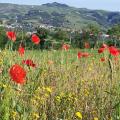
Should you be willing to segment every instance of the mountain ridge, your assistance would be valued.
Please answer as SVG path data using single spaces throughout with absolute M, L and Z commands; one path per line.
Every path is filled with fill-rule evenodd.
M 52 2 L 54 3 L 48 3 L 40 5 L 22 5 L 6 3 L 0 3 L 0 20 L 8 20 L 10 25 L 16 22 L 22 25 L 27 24 L 37 25 L 41 24 L 45 24 L 49 26 L 60 27 L 71 28 L 80 29 L 87 26 L 89 24 L 94 24 L 98 26 L 100 26 L 104 28 L 107 28 L 115 24 L 119 24 L 120 22 L 120 12 L 114 12 L 102 10 L 92 10 L 85 8 L 77 8 L 69 6 L 65 4 L 63 4 L 56 2 Z M 7 6 L 7 10 L 6 8 Z

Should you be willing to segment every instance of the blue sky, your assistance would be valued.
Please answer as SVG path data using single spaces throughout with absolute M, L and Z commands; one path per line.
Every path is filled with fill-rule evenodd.
M 44 3 L 47 3 L 56 2 L 68 4 L 68 5 L 73 6 L 80 8 L 84 8 L 95 9 L 100 9 L 114 11 L 120 11 L 120 0 L 0 0 L 0 3 L 8 3 L 23 4 L 38 5 L 38 4 L 40 5 Z

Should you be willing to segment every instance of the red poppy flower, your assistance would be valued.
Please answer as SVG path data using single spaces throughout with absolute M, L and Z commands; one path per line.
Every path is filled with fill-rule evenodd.
M 22 63 L 25 64 L 30 67 L 36 67 L 36 63 L 35 65 L 34 62 L 32 60 L 28 59 L 27 60 L 23 60 Z
M 40 43 L 40 38 L 35 34 L 33 34 L 31 40 L 32 38 L 32 42 L 37 45 Z
M 105 58 L 101 58 L 100 61 L 103 62 L 105 61 Z
M 89 55 L 89 53 L 85 52 L 86 53 L 82 53 L 82 57 L 88 57 Z
M 12 80 L 19 84 L 23 84 L 25 82 L 26 72 L 24 69 L 24 67 L 23 69 L 20 65 L 16 64 L 14 65 L 13 65 L 10 69 L 9 73 L 11 77 Z
M 103 53 L 105 49 L 105 48 L 102 47 L 98 49 L 98 53 Z
M 85 42 L 85 48 L 88 48 L 86 49 L 90 48 L 90 44 L 87 42 Z
M 113 46 L 111 46 L 110 48 L 109 46 L 109 51 L 111 55 L 116 56 L 120 55 L 119 54 L 119 52 L 117 48 Z
M 20 56 L 23 56 L 25 52 L 24 46 L 23 48 L 20 44 L 18 51 Z
M 70 46 L 71 45 L 65 44 L 63 44 L 62 49 L 66 50 L 67 52 L 69 50 Z
M 82 56 L 82 52 L 78 52 L 77 58 L 80 59 Z
M 11 31 L 7 31 L 9 32 L 6 32 L 6 34 L 8 38 L 9 39 L 13 41 L 14 43 L 16 40 L 16 36 L 15 32 Z

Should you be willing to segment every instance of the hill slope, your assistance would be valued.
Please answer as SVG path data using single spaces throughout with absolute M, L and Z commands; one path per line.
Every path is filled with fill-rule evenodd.
M 49 3 L 38 6 L 25 5 L 21 5 L 9 4 L 0 3 L 0 19 L 5 19 L 9 20 L 10 24 L 15 22 L 19 23 L 23 25 L 27 25 L 29 26 L 35 24 L 33 25 L 45 24 L 57 27 L 63 27 L 74 28 L 78 28 L 76 29 L 82 28 L 89 24 L 94 24 L 99 25 L 105 28 L 117 23 L 120 23 L 120 12 L 112 12 L 100 10 L 91 10 L 83 8 L 77 8 L 71 7 L 67 5 L 55 2 L 53 3 Z

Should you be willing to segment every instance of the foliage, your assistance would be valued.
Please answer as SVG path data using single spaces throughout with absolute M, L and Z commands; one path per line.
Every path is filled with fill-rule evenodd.
M 108 32 L 107 33 L 114 36 L 114 35 L 118 37 L 120 37 L 120 24 L 116 25 L 115 24 L 112 28 L 108 29 Z
M 97 48 L 104 42 L 109 44 L 110 45 L 114 45 L 118 47 L 120 47 L 119 36 L 119 25 L 117 25 L 108 30 L 107 34 L 111 35 L 110 36 L 109 38 L 104 38 L 104 39 L 99 36 L 106 33 L 99 29 L 99 27 L 95 25 L 89 24 L 87 27 L 79 31 L 78 30 L 74 31 L 70 30 L 71 31 L 68 31 L 64 29 L 59 29 L 51 30 L 43 28 L 38 27 L 36 30 L 35 34 L 39 36 L 40 40 L 40 44 L 38 45 L 37 46 L 32 43 L 31 38 L 31 34 L 26 33 L 26 31 L 20 31 L 16 30 L 17 38 L 16 42 L 13 45 L 13 49 L 16 50 L 17 50 L 19 45 L 22 43 L 28 49 L 42 49 L 40 50 L 47 49 L 52 49 L 50 48 L 56 49 L 60 49 L 64 42 L 65 43 L 69 44 L 74 48 L 82 48 L 86 47 L 84 46 L 86 42 L 89 43 L 91 48 Z M 5 29 L 1 27 L 0 30 L 1 31 L 0 38 L 0 48 L 2 49 L 9 46 L 10 42 L 6 36 L 6 34 Z
M 52 37 L 55 39 L 62 41 L 67 41 L 69 38 L 69 36 L 67 32 L 61 29 L 57 29 L 55 32 L 54 36 Z

